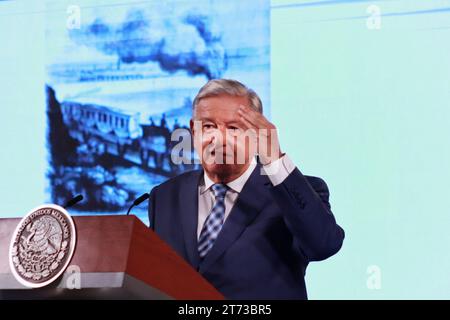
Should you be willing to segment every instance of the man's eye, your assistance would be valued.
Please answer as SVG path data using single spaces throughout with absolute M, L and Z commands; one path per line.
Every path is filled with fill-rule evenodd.
M 204 124 L 203 127 L 205 129 L 209 129 L 213 128 L 213 125 L 211 124 Z

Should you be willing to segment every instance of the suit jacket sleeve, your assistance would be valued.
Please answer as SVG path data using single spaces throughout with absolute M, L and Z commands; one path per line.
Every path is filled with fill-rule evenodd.
M 338 225 L 331 211 L 329 200 L 329 193 L 327 185 L 322 179 L 314 177 L 310 181 L 302 174 L 298 168 L 296 168 L 283 182 L 272 188 L 274 199 L 282 210 L 284 215 L 284 219 L 289 229 L 292 233 L 300 250 L 308 261 L 318 261 L 323 260 L 333 255 L 338 252 L 342 245 L 345 234 L 343 229 Z

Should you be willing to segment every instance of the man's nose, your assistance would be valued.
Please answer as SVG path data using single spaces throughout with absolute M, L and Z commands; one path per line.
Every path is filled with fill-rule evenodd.
M 226 137 L 227 131 L 225 127 L 219 127 L 217 131 L 216 132 L 215 139 L 216 139 L 215 143 L 217 146 L 226 147 L 227 141 L 227 135 Z

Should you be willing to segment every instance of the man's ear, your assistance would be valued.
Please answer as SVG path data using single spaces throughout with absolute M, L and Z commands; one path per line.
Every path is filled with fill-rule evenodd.
M 195 126 L 195 120 L 192 118 L 191 117 L 189 124 L 190 128 L 190 132 L 191 138 L 192 143 L 194 143 L 194 148 L 195 146 L 195 136 L 197 133 L 195 129 L 196 129 Z
M 191 118 L 189 123 L 190 127 L 191 134 L 194 135 L 194 122 L 192 118 Z

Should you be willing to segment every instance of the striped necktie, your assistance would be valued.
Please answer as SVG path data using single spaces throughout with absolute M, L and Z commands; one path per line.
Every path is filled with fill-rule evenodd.
M 224 201 L 225 197 L 228 187 L 223 184 L 215 184 L 211 186 L 215 197 L 215 200 L 212 208 L 202 228 L 199 239 L 198 244 L 198 250 L 200 258 L 204 258 L 209 251 L 212 247 L 222 227 L 224 221 L 225 211 L 225 205 Z

